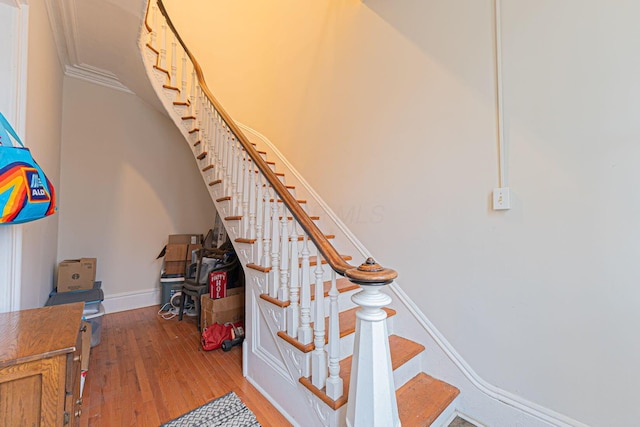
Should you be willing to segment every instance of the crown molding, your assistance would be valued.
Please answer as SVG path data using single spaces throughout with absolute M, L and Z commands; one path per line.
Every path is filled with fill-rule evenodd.
M 19 8 L 23 7 L 28 5 L 28 1 L 26 0 L 0 0 L 0 3 Z
M 45 3 L 51 25 L 53 36 L 57 49 L 59 61 L 63 69 L 66 76 L 77 78 L 96 84 L 118 90 L 133 94 L 133 92 L 119 81 L 116 75 L 106 70 L 83 63 L 78 56 L 78 47 L 77 40 L 79 40 L 75 0 L 45 0 Z M 27 1 L 25 0 L 13 0 L 16 1 Z
M 99 85 L 125 92 L 131 94 L 135 94 L 131 90 L 120 82 L 114 74 L 105 70 L 85 64 L 80 64 L 78 65 L 74 64 L 65 66 L 65 75 L 71 77 L 80 79 Z

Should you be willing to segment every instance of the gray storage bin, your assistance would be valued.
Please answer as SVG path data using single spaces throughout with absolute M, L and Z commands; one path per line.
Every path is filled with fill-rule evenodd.
M 103 304 L 99 304 L 99 309 L 97 313 L 83 315 L 83 320 L 88 321 L 91 325 L 92 328 L 91 333 L 91 348 L 99 344 L 101 339 L 102 323 L 105 312 Z

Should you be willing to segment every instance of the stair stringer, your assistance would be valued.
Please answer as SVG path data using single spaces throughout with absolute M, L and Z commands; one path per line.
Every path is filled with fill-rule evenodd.
M 284 323 L 285 310 L 267 301 L 260 298 L 260 289 L 265 287 L 266 274 L 253 269 L 245 268 L 248 280 L 251 286 L 247 286 L 246 297 L 246 312 L 247 336 L 243 346 L 244 370 L 246 378 L 283 412 L 292 424 L 307 427 L 342 427 L 346 425 L 344 409 L 333 411 L 316 397 L 297 380 L 301 377 L 309 375 L 311 361 L 310 354 L 305 354 L 279 337 L 277 333 L 281 330 Z

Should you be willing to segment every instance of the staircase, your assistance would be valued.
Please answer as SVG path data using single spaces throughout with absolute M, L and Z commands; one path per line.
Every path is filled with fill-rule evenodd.
M 270 146 L 261 146 L 248 138 L 214 98 L 205 83 L 202 71 L 171 23 L 161 0 L 150 0 L 139 44 L 149 77 L 160 100 L 190 146 L 211 196 L 244 267 L 246 279 L 246 337 L 243 350 L 244 375 L 298 426 L 425 426 L 446 424 L 454 413 L 457 388 L 424 373 L 425 346 L 402 336 L 394 327 L 396 311 L 388 307 L 392 301 L 385 288 L 396 276 L 395 271 L 382 267 L 370 257 L 357 268 L 347 263 L 360 252 L 330 219 L 312 215 L 314 208 L 322 213 L 321 207 L 287 169 L 272 159 L 277 157 Z

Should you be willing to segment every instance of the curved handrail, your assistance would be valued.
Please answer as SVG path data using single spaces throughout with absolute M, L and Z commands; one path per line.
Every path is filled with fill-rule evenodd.
M 180 36 L 170 18 L 162 0 L 157 0 L 157 4 L 169 27 L 193 64 L 201 89 L 226 123 L 247 153 L 290 212 L 310 238 L 333 270 L 357 283 L 366 284 L 387 284 L 393 281 L 397 276 L 397 272 L 391 269 L 380 267 L 371 257 L 359 267 L 355 267 L 345 261 L 321 231 L 263 159 L 231 117 L 213 95 L 206 84 L 204 74 L 199 64 Z M 150 32 L 151 28 L 147 21 L 149 14 L 148 6 L 144 24 Z

